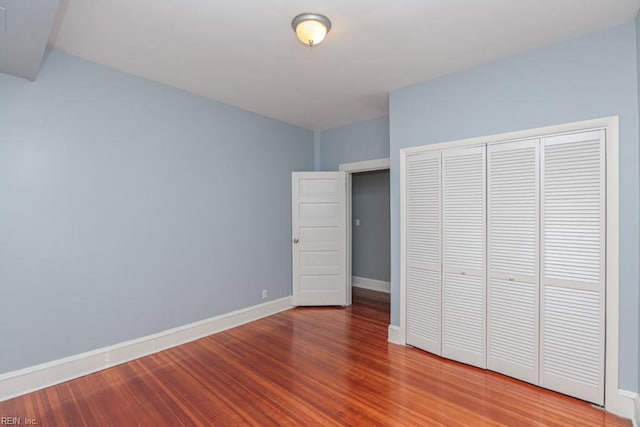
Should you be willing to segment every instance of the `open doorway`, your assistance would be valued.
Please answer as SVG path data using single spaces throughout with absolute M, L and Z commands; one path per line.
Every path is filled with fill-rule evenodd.
M 377 160 L 343 164 L 339 168 L 347 173 L 347 178 L 348 252 L 348 293 L 350 297 L 349 304 L 353 301 L 362 304 L 386 302 L 387 314 L 390 297 L 390 205 L 389 158 Z

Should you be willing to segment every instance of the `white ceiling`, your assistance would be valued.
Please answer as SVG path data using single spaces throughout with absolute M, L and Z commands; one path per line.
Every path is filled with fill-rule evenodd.
M 388 114 L 388 92 L 398 88 L 632 20 L 640 7 L 640 0 L 251 0 L 224 1 L 216 0 L 62 0 L 56 23 L 50 39 L 50 45 L 77 56 L 309 129 L 320 130 Z M 290 26 L 291 19 L 300 12 L 319 12 L 330 17 L 334 26 L 323 43 L 311 49 L 298 42 Z

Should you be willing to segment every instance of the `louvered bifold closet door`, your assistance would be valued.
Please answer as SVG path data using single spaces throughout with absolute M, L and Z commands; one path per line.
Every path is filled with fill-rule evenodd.
M 442 211 L 443 221 L 443 303 L 442 353 L 445 357 L 482 368 L 486 368 L 485 353 L 485 259 L 486 181 L 485 146 L 442 151 L 443 177 Z
M 487 266 L 487 365 L 488 369 L 538 385 L 539 297 L 538 266 L 538 216 L 539 186 L 538 139 L 488 145 L 487 174 L 488 205 Z
M 605 131 L 601 130 L 551 137 L 542 139 L 542 160 L 541 275 L 541 368 L 540 385 L 602 406 L 604 402 L 605 234 Z
M 409 155 L 406 160 L 406 239 L 407 315 L 407 343 L 441 356 L 441 211 L 441 152 L 423 154 Z

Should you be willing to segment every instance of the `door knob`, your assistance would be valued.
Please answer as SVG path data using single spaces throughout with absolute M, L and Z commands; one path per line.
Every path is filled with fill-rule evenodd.
M 294 238 L 293 241 L 294 244 L 296 244 L 300 241 L 299 240 L 298 238 Z

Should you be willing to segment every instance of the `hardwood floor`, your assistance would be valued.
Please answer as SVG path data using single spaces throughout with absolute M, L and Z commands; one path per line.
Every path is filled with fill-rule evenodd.
M 119 426 L 306 425 L 329 426 L 333 425 L 506 426 L 546 425 L 551 426 L 631 426 L 630 422 L 593 408 L 589 404 L 492 373 L 442 359 L 416 349 L 390 344 L 386 340 L 389 320 L 388 295 L 361 290 L 354 295 L 354 305 L 349 308 L 303 308 L 295 309 L 72 381 L 0 403 L 0 417 L 32 418 L 41 426 Z

